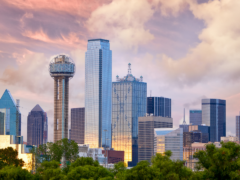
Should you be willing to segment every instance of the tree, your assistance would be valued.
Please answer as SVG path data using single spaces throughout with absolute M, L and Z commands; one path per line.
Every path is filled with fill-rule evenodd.
M 240 145 L 237 144 L 233 142 L 229 142 L 225 143 L 221 142 L 222 147 L 221 148 L 217 148 L 214 144 L 208 144 L 205 151 L 198 151 L 198 152 L 194 154 L 194 158 L 198 158 L 197 168 L 198 170 L 202 170 L 201 174 L 202 178 L 207 179 L 216 179 L 220 180 L 233 179 L 240 179 Z
M 18 159 L 18 151 L 13 149 L 12 147 L 8 147 L 4 149 L 0 149 L 0 169 L 4 168 L 3 167 L 12 165 L 17 167 L 18 166 L 22 167 L 24 165 L 24 161 L 22 159 Z
M 12 166 L 5 166 L 4 168 L 0 170 L 0 179 L 3 180 L 16 180 L 14 179 L 19 180 L 17 179 L 22 180 L 32 180 L 34 177 L 31 173 L 24 169 L 22 169 L 19 165 L 18 167 Z

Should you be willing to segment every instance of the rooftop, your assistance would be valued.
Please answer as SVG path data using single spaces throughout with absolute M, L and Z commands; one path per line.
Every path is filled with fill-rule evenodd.
M 95 41 L 108 42 L 109 42 L 109 40 L 103 39 L 97 38 L 99 39 L 89 39 L 88 42 Z

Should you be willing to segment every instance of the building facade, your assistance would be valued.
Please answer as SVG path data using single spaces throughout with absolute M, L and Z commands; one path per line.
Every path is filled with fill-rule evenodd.
M 135 166 L 138 161 L 138 117 L 145 116 L 146 112 L 147 102 L 147 83 L 142 82 L 142 77 L 139 79 L 134 77 L 131 73 L 131 64 L 129 63 L 129 67 L 128 74 L 123 78 L 119 78 L 117 75 L 117 82 L 113 82 L 112 89 L 112 109 L 113 107 L 112 116 L 112 147 L 116 150 L 120 151 L 124 151 L 124 161 L 130 166 Z
M 143 161 L 141 160 L 146 160 L 150 162 L 151 162 L 151 159 L 154 154 L 154 128 L 172 128 L 173 126 L 173 120 L 174 119 L 165 117 L 157 116 L 148 116 L 144 117 L 139 117 L 138 120 L 138 162 Z
M 236 138 L 237 136 L 240 141 L 240 116 L 236 116 Z
M 191 110 L 189 111 L 190 117 L 190 124 L 195 125 L 201 125 L 202 123 L 202 110 Z
M 174 160 L 183 160 L 183 129 L 181 128 L 155 128 L 154 131 L 154 154 L 159 153 L 163 154 L 168 150 L 170 150 L 172 153 L 171 159 Z
M 191 132 L 195 130 L 197 130 L 201 131 L 202 135 L 202 143 L 208 143 L 210 139 L 209 138 L 210 132 L 210 128 L 209 126 L 201 125 L 189 125 L 189 132 Z
M 105 158 L 106 156 L 108 160 L 108 164 L 114 164 L 120 162 L 124 162 L 124 151 L 107 150 L 106 149 L 106 154 L 104 149 L 102 152 L 103 155 L 104 153 Z
M 10 135 L 10 109 L 7 109 L 3 108 L 5 109 L 0 109 L 0 135 Z
M 71 130 L 68 132 L 71 133 L 71 140 L 73 140 L 78 144 L 84 144 L 84 140 L 85 124 L 85 108 L 72 108 L 71 111 Z
M 163 97 L 147 97 L 147 113 L 149 114 L 153 114 L 155 116 L 170 117 L 171 119 L 171 99 Z
M 225 100 L 215 99 L 202 99 L 202 124 L 205 124 L 206 126 L 210 126 L 210 141 L 213 142 L 220 142 L 220 138 L 226 136 L 226 102 Z
M 90 148 L 107 147 L 111 147 L 111 133 L 112 101 L 112 52 L 110 49 L 110 44 L 108 40 L 100 39 L 92 39 L 88 41 L 87 51 L 85 54 L 85 144 L 89 144 Z
M 47 142 L 48 136 L 48 118 L 46 112 L 44 112 L 42 108 L 37 104 L 31 111 L 28 115 L 27 124 L 27 144 L 29 145 L 33 145 L 37 146 L 48 143 Z
M 19 109 L 19 101 L 18 99 L 16 104 L 9 90 L 7 89 L 6 89 L 0 100 L 0 112 L 4 113 L 5 133 L 4 135 L 11 135 L 20 136 L 21 134 L 21 113 Z
M 75 72 L 75 65 L 72 59 L 69 57 L 65 55 L 58 55 L 51 60 L 49 67 L 50 76 L 54 79 L 54 142 L 58 141 L 64 138 L 68 138 L 68 116 L 69 96 L 69 80 L 74 76 Z

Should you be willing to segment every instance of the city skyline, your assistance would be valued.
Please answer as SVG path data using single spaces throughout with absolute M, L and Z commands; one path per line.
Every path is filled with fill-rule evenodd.
M 49 140 L 53 142 L 53 84 L 48 72 L 48 64 L 53 55 L 63 52 L 67 54 L 75 60 L 77 72 L 70 84 L 69 108 L 84 107 L 84 54 L 86 50 L 88 39 L 97 38 L 105 38 L 110 40 L 113 53 L 113 62 L 112 79 L 117 75 L 121 77 L 125 75 L 125 65 L 130 62 L 134 67 L 134 75 L 138 77 L 143 76 L 148 85 L 147 95 L 158 96 L 168 97 L 172 99 L 172 115 L 175 128 L 182 122 L 182 108 L 186 107 L 186 112 L 190 109 L 201 109 L 201 99 L 211 98 L 227 100 L 226 118 L 227 124 L 227 135 L 235 135 L 235 117 L 239 110 L 238 103 L 240 99 L 239 84 L 240 75 L 238 71 L 240 67 L 237 37 L 238 30 L 239 25 L 233 22 L 235 15 L 239 12 L 234 8 L 240 6 L 238 1 L 234 0 L 229 4 L 226 0 L 209 2 L 202 0 L 198 4 L 192 1 L 186 2 L 178 0 L 173 4 L 159 0 L 152 2 L 145 0 L 138 1 L 130 0 L 127 7 L 124 0 L 102 0 L 88 5 L 81 1 L 81 6 L 76 6 L 76 2 L 56 3 L 54 6 L 48 3 L 29 0 L 25 3 L 14 0 L 10 2 L 4 0 L 0 9 L 0 22 L 5 25 L 0 27 L 0 54 L 1 58 L 0 77 L 0 94 L 4 93 L 5 89 L 9 89 L 15 99 L 21 99 L 20 109 L 22 117 L 22 134 L 26 141 L 26 132 L 27 114 L 35 104 L 41 104 L 42 108 L 49 114 Z M 135 8 L 135 2 L 140 5 Z M 41 6 L 34 6 L 37 2 Z M 188 119 L 188 113 L 186 113 L 186 120 Z M 221 41 L 218 37 L 224 37 Z M 49 23 L 54 21 L 56 24 Z M 100 21 L 99 17 L 103 17 Z

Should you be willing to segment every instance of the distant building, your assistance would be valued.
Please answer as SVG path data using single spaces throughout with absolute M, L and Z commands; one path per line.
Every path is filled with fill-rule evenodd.
M 113 97 L 112 104 L 112 146 L 115 150 L 120 151 L 124 151 L 124 162 L 130 166 L 135 166 L 138 161 L 138 117 L 145 116 L 146 112 L 147 104 L 147 83 L 143 82 L 142 77 L 136 79 L 131 73 L 131 65 L 129 62 L 128 67 L 128 74 L 123 78 L 119 78 L 117 75 L 117 82 L 112 82 L 112 99 Z
M 213 142 L 220 142 L 220 138 L 226 136 L 226 102 L 225 100 L 215 99 L 202 99 L 202 123 L 206 125 L 206 126 L 210 126 L 210 141 Z
M 21 114 L 19 108 L 19 101 L 18 99 L 16 104 L 9 90 L 7 89 L 6 89 L 0 100 L 0 109 L 2 109 L 1 112 L 5 114 L 4 117 L 5 120 L 4 121 L 6 126 L 5 127 L 5 131 L 6 135 L 15 135 L 20 136 L 21 134 Z M 10 111 L 10 116 L 9 114 Z M 4 109 L 6 110 L 3 110 Z
M 110 45 L 109 40 L 101 39 L 88 39 L 87 51 L 85 54 L 85 144 L 89 144 L 90 148 L 111 147 L 112 137 L 111 129 L 112 111 L 112 52 L 110 49 Z
M 71 129 L 69 129 L 69 138 L 67 139 L 71 140 Z
M 191 132 L 195 130 L 197 130 L 201 131 L 202 135 L 202 143 L 208 143 L 210 139 L 209 138 L 210 132 L 210 128 L 209 126 L 201 125 L 189 125 L 189 132 Z
M 235 136 L 230 136 L 226 137 L 221 137 L 221 141 L 227 142 L 231 141 L 229 142 L 234 142 L 239 143 L 239 138 Z
M 138 120 L 138 162 L 142 161 L 143 160 L 147 160 L 151 163 L 151 159 L 154 154 L 154 128 L 172 128 L 173 126 L 173 120 L 174 119 L 165 117 L 157 116 L 148 116 L 144 117 L 139 117 Z
M 147 97 L 147 113 L 149 114 L 153 114 L 155 116 L 170 117 L 171 119 L 171 100 L 170 98 L 160 97 Z
M 120 162 L 124 162 L 124 151 L 107 150 L 106 150 L 106 156 L 108 160 L 108 164 L 114 164 Z M 102 155 L 103 153 L 105 157 L 105 150 L 102 150 Z
M 167 150 L 171 150 L 172 154 L 171 159 L 174 160 L 183 160 L 183 129 L 181 128 L 155 128 L 154 131 L 155 140 L 154 141 L 154 154 L 159 153 L 164 154 Z
M 72 108 L 71 111 L 71 140 L 73 140 L 78 144 L 84 144 L 84 140 L 85 126 L 85 108 Z
M 0 135 L 10 135 L 10 109 L 0 109 Z
M 239 140 L 240 138 L 240 116 L 236 116 L 236 135 L 238 138 Z
M 42 108 L 37 104 L 31 111 L 28 116 L 27 123 L 27 141 L 28 145 L 34 145 L 38 146 L 47 143 L 48 135 L 48 118 L 46 112 L 44 112 Z
M 190 110 L 189 115 L 190 113 L 190 124 L 195 125 L 201 125 L 202 123 L 202 110 Z

